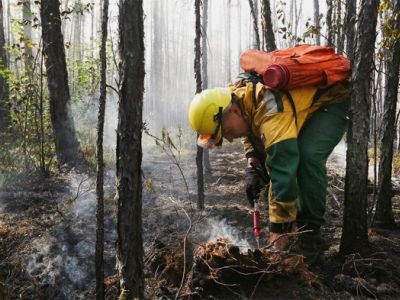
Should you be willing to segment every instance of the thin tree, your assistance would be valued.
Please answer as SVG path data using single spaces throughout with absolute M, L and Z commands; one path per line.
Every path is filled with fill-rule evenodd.
M 226 82 L 230 82 L 231 80 L 231 0 L 227 0 L 227 7 L 225 17 L 225 32 L 226 30 L 225 39 L 225 46 L 226 44 L 225 51 L 225 56 L 224 54 L 225 60 L 225 66 Z
M 104 190 L 103 186 L 104 180 L 104 170 L 103 147 L 104 121 L 105 117 L 106 95 L 106 72 L 107 68 L 106 53 L 107 30 L 108 22 L 108 11 L 109 1 L 105 0 L 103 2 L 103 11 L 102 15 L 103 17 L 101 25 L 101 46 L 99 55 L 100 59 L 100 92 L 97 131 L 97 169 L 96 192 L 97 199 L 96 222 L 96 250 L 95 257 L 96 279 L 96 299 L 100 300 L 104 299 L 104 262 L 103 258 L 104 248 Z
M 343 53 L 344 43 L 344 38 L 342 22 L 342 12 L 341 14 L 342 6 L 342 2 L 341 0 L 337 2 L 337 20 L 335 21 L 337 25 L 337 51 L 340 55 L 341 54 Z
M 354 56 L 354 40 L 355 36 L 356 14 L 356 0 L 346 0 L 345 9 L 344 32 L 345 37 L 346 41 L 346 45 L 345 49 L 347 57 L 350 61 L 352 67 L 353 66 Z
M 387 64 L 386 81 L 383 122 L 381 128 L 382 130 L 381 135 L 382 135 L 380 152 L 379 167 L 377 205 L 375 219 L 377 225 L 388 227 L 394 227 L 395 225 L 392 209 L 392 183 L 391 179 L 392 175 L 393 148 L 393 144 L 396 128 L 395 124 L 396 114 L 396 109 L 399 79 L 400 55 L 400 38 L 392 38 L 391 49 L 387 50 L 389 55 Z M 389 32 L 400 32 L 400 0 L 393 0 L 393 11 L 392 16 L 398 16 L 392 18 L 393 26 Z
M 333 0 L 326 0 L 327 9 L 326 18 L 326 24 L 327 38 L 326 45 L 331 46 L 333 45 L 333 41 L 332 22 L 332 14 L 333 6 L 332 4 Z
M 273 51 L 277 49 L 276 45 L 275 40 L 271 18 L 270 0 L 263 0 L 261 9 L 262 11 L 262 21 L 263 33 L 265 44 L 265 50 L 269 51 Z
M 195 52 L 194 67 L 194 71 L 196 83 L 196 93 L 200 93 L 202 89 L 201 63 L 201 16 L 200 11 L 201 7 L 201 0 L 195 0 L 195 33 L 194 48 Z M 196 159 L 197 173 L 197 179 L 198 191 L 197 206 L 200 210 L 204 209 L 204 187 L 203 164 L 203 148 L 198 146 L 197 147 Z
M 316 44 L 319 45 L 320 45 L 320 28 L 319 11 L 319 0 L 314 0 L 314 23 L 316 30 L 316 35 L 315 33 L 316 39 Z
M 208 59 L 207 38 L 208 16 L 208 0 L 203 0 L 202 11 L 202 34 L 201 38 L 202 56 L 201 66 L 202 70 L 202 89 L 204 90 L 208 88 Z M 206 177 L 211 175 L 211 167 L 209 155 L 209 149 L 203 149 L 203 155 L 204 171 Z
M 78 156 L 79 145 L 75 134 L 75 130 L 71 108 L 70 93 L 68 85 L 68 75 L 66 65 L 63 37 L 61 31 L 61 25 L 59 5 L 59 1 L 49 0 L 41 0 L 41 7 L 42 32 L 43 42 L 43 50 L 46 58 L 45 62 L 47 74 L 48 87 L 50 98 L 50 111 L 56 150 L 57 157 L 59 165 L 66 164 L 76 164 Z
M 7 78 L 2 74 L 0 77 L 0 134 L 5 133 L 10 125 L 10 107 L 8 102 L 9 98 L 8 96 L 9 94 Z M 4 69 L 8 67 L 8 61 L 5 48 L 6 44 L 5 43 L 5 36 L 3 16 L 3 8 L 2 1 L 0 0 L 0 69 Z
M 145 71 L 144 64 L 144 41 L 142 0 L 120 0 L 119 7 L 119 30 L 120 40 L 119 49 L 121 60 L 121 68 L 122 84 L 119 92 L 120 96 L 119 103 L 117 138 L 117 160 L 116 164 L 117 192 L 117 268 L 120 279 L 120 299 L 132 299 L 136 298 L 143 299 L 144 295 L 143 262 L 142 217 L 142 188 L 141 173 L 142 151 L 141 145 L 143 124 L 142 115 Z
M 352 86 L 350 112 L 351 116 L 351 120 L 349 125 L 348 140 L 345 187 L 344 212 L 343 230 L 341 239 L 340 252 L 344 254 L 356 252 L 362 253 L 368 250 L 369 245 L 367 227 L 367 190 L 368 168 L 368 151 L 370 96 L 369 98 L 370 84 L 370 78 L 372 70 L 374 47 L 370 46 L 375 44 L 377 17 L 379 0 L 363 0 L 358 25 L 357 41 L 358 39 L 355 63 L 352 72 Z
M 24 0 L 22 3 L 22 10 L 24 35 L 24 57 L 25 71 L 28 75 L 31 74 L 31 70 L 33 62 L 32 41 L 32 20 L 31 1 L 29 0 Z
M 256 49 L 260 49 L 260 38 L 258 26 L 258 19 L 257 4 L 257 0 L 248 0 L 249 2 L 250 9 L 253 22 L 253 27 L 255 38 L 255 42 L 254 46 Z

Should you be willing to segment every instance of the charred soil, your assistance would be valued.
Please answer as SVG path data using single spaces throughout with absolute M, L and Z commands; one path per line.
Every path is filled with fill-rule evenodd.
M 330 247 L 311 264 L 299 253 L 279 254 L 270 252 L 267 246 L 267 218 L 262 205 L 262 242 L 259 250 L 255 250 L 256 246 L 252 234 L 252 219 L 245 195 L 242 177 L 245 161 L 239 147 L 233 146 L 222 150 L 210 151 L 212 174 L 206 179 L 206 208 L 200 212 L 196 210 L 195 162 L 192 155 L 183 156 L 181 166 L 189 185 L 189 195 L 178 169 L 163 155 L 145 155 L 143 163 L 144 182 L 143 217 L 143 232 L 145 252 L 145 263 L 146 299 L 172 299 L 176 298 L 207 299 L 340 299 L 363 298 L 396 299 L 400 293 L 400 232 L 396 229 L 369 229 L 370 244 L 369 255 L 363 257 L 358 254 L 342 257 L 338 255 L 342 225 L 344 174 L 333 159 L 329 165 L 329 190 L 327 196 L 326 224 L 322 229 L 322 234 Z M 95 204 L 93 176 L 62 172 L 50 178 L 39 178 L 35 176 L 3 185 L 0 192 L 0 299 L 94 299 L 94 256 Z M 106 272 L 105 285 L 108 299 L 116 299 L 118 295 L 118 278 L 114 271 L 115 211 L 113 172 L 109 172 L 106 187 L 106 245 L 105 250 Z M 400 198 L 393 197 L 395 220 L 400 221 Z

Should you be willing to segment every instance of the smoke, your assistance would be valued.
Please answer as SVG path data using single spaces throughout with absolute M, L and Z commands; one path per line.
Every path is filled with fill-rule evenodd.
M 226 219 L 219 220 L 215 218 L 208 219 L 205 227 L 203 231 L 206 236 L 207 242 L 214 240 L 218 238 L 225 238 L 235 245 L 239 247 L 241 251 L 245 251 L 250 248 L 251 248 L 246 239 L 240 238 L 239 232 L 228 224 L 227 223 Z
M 346 168 L 346 155 L 347 147 L 346 143 L 342 140 L 334 149 L 330 156 L 329 155 L 328 162 L 331 166 L 332 165 L 337 169 L 344 171 Z
M 44 232 L 42 236 L 32 242 L 29 255 L 25 258 L 26 270 L 30 276 L 35 278 L 39 285 L 45 288 L 47 298 L 68 299 L 83 299 L 82 295 L 91 283 L 95 275 L 94 257 L 95 253 L 96 223 L 95 215 L 96 203 L 95 182 L 85 174 L 79 174 L 72 171 L 69 177 L 70 192 L 68 196 L 59 200 L 59 207 L 65 207 L 62 209 L 64 216 L 61 223 Z M 112 216 L 106 216 L 105 225 L 106 251 L 113 247 L 115 232 Z M 110 274 L 113 270 L 110 262 L 106 260 L 106 273 Z M 109 186 L 110 182 L 105 182 L 105 187 Z
M 116 97 L 108 95 L 107 99 L 105 115 L 104 132 L 104 146 L 114 153 L 115 153 L 116 145 L 116 133 L 118 122 L 118 102 Z

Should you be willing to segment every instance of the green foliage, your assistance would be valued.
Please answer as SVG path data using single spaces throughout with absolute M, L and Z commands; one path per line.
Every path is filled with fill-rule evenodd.
M 83 60 L 70 58 L 67 59 L 67 63 L 69 67 L 70 82 L 71 90 L 71 98 L 73 103 L 84 100 L 86 98 L 95 94 L 98 87 L 100 75 L 98 67 L 100 63 L 99 59 L 91 57 L 85 57 Z
M 276 14 L 277 14 L 278 24 L 278 33 L 281 34 L 282 39 L 285 40 L 291 41 L 295 43 L 299 43 L 300 42 L 304 43 L 306 38 L 305 36 L 301 37 L 296 35 L 293 31 L 293 24 L 286 20 L 285 15 L 285 10 L 286 2 L 282 0 L 278 2 Z
M 391 1 L 387 0 L 383 0 L 380 5 L 378 10 L 382 18 L 381 27 L 383 35 L 379 44 L 380 44 L 381 48 L 378 53 L 378 56 L 383 57 L 385 56 L 385 51 L 393 48 L 394 42 L 400 39 L 400 32 L 398 29 L 394 28 L 395 20 L 400 17 L 398 13 L 393 13 L 393 7 Z
M 4 142 L 0 145 L 0 173 L 4 174 L 17 173 L 27 173 L 40 170 L 44 173 L 50 172 L 54 167 L 55 157 L 49 110 L 49 101 L 46 86 L 47 86 L 46 79 L 40 66 L 41 62 L 39 59 L 41 49 L 25 38 L 24 31 L 23 32 L 24 21 L 17 20 L 13 20 L 11 28 L 17 37 L 17 42 L 6 48 L 11 61 L 12 59 L 16 63 L 26 59 L 25 47 L 30 47 L 32 51 L 36 53 L 35 57 L 29 57 L 32 64 L 17 72 L 8 68 L 2 63 L 0 65 L 0 75 L 7 80 L 9 88 L 9 97 L 8 101 L 11 109 L 11 127 L 9 132 L 4 134 L 3 138 Z

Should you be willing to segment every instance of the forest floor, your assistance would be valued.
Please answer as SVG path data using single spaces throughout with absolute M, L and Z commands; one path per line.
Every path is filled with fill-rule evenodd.
M 270 265 L 277 266 L 276 270 L 261 280 L 259 276 L 247 276 L 251 281 L 244 280 L 241 286 L 218 282 L 206 282 L 206 277 L 196 278 L 198 274 L 191 267 L 196 264 L 192 257 L 219 244 L 222 250 L 234 251 L 228 244 L 237 245 L 244 255 L 250 255 L 256 246 L 252 233 L 252 219 L 244 191 L 243 176 L 245 160 L 239 145 L 235 144 L 210 152 L 213 173 L 207 180 L 205 188 L 205 209 L 199 213 L 196 208 L 195 162 L 191 153 L 182 156 L 180 165 L 188 183 L 188 192 L 177 167 L 164 155 L 155 151 L 146 151 L 143 160 L 144 185 L 143 200 L 143 233 L 145 253 L 145 263 L 146 299 L 174 299 L 181 285 L 180 298 L 205 299 L 365 299 L 397 299 L 400 294 L 400 230 L 369 229 L 369 239 L 371 244 L 370 255 L 362 257 L 356 254 L 342 258 L 338 256 L 342 224 L 344 171 L 338 160 L 344 159 L 334 156 L 328 164 L 329 182 L 326 219 L 327 223 L 321 230 L 330 247 L 317 262 L 309 266 L 298 256 L 291 254 L 274 257 Z M 0 299 L 94 299 L 95 184 L 93 175 L 72 170 L 62 172 L 50 178 L 45 179 L 32 175 L 18 179 L 0 188 Z M 107 299 L 116 299 L 118 294 L 115 270 L 115 228 L 114 171 L 108 171 L 106 178 L 105 263 Z M 262 206 L 262 248 L 267 245 L 267 220 Z M 400 197 L 396 196 L 393 200 L 396 221 L 400 222 Z M 188 273 L 182 285 L 183 265 Z M 290 264 L 290 270 L 283 268 L 283 262 Z M 217 276 L 218 270 L 213 269 L 213 275 Z M 186 253 L 182 250 L 185 241 Z

